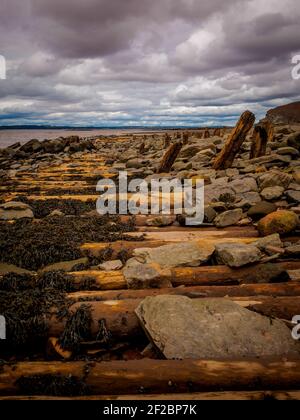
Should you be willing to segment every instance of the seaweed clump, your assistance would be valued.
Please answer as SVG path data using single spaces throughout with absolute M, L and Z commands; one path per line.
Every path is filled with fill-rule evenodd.
M 53 287 L 43 288 L 38 283 L 36 276 L 28 276 L 12 274 L 5 275 L 0 283 L 0 301 L 1 315 L 5 316 L 7 331 L 7 339 L 1 343 L 1 350 L 12 348 L 18 353 L 24 351 L 28 347 L 36 350 L 39 346 L 39 344 L 44 342 L 48 335 L 48 319 L 55 313 L 60 319 L 68 314 L 68 309 L 74 301 L 67 299 L 64 291 L 55 289 Z
M 59 339 L 59 342 L 62 348 L 67 350 L 71 350 L 74 352 L 78 352 L 80 349 L 80 343 L 82 342 L 91 340 L 91 330 L 92 318 L 90 305 L 86 305 L 82 305 L 74 311 L 69 313 L 64 330 L 64 331 Z
M 87 242 L 113 242 L 119 240 L 131 240 L 125 234 L 135 230 L 134 220 L 131 220 L 127 223 L 122 223 L 118 217 L 101 216 L 89 217 L 79 217 L 71 216 L 69 217 L 57 217 L 42 219 L 37 221 L 27 220 L 18 220 L 14 223 L 0 222 L 0 261 L 13 264 L 28 269 L 36 271 L 42 267 L 62 261 L 69 261 L 79 259 L 82 255 L 80 248 L 80 244 Z
M 18 196 L 17 200 L 29 205 L 33 211 L 35 219 L 40 219 L 49 216 L 54 210 L 58 210 L 62 212 L 66 215 L 75 216 L 79 216 L 90 211 L 95 210 L 96 205 L 94 200 L 88 200 L 84 202 L 80 200 L 72 199 L 67 200 L 54 198 L 45 200 L 30 200 L 23 196 Z M 61 189 L 59 194 L 62 194 Z
M 0 290 L 2 291 L 9 292 L 13 292 L 22 291 L 30 289 L 34 287 L 35 281 L 33 276 L 29 274 L 24 274 L 8 273 L 0 277 Z

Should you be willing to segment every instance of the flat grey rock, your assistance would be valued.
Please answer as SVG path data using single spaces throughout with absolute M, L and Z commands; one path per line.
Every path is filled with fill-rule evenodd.
M 112 261 L 107 261 L 99 265 L 100 270 L 109 271 L 121 270 L 123 266 L 123 264 L 121 260 L 110 260 Z
M 237 179 L 233 181 L 228 186 L 234 190 L 236 194 L 251 192 L 256 192 L 258 191 L 258 187 L 255 179 L 251 177 L 245 177 L 247 178 L 243 178 Z
M 171 274 L 170 270 L 163 268 L 159 265 L 155 263 L 142 263 L 138 261 L 134 258 L 130 258 L 127 262 L 123 270 L 123 274 L 126 281 L 129 289 L 138 289 L 161 288 L 168 288 L 172 287 L 172 283 L 170 281 Z
M 142 301 L 136 311 L 139 321 L 153 344 L 160 350 L 167 359 L 221 359 L 284 356 L 299 356 L 300 352 L 299 343 L 292 339 L 290 330 L 284 323 L 278 320 L 272 320 L 254 312 L 250 311 L 227 299 L 192 299 L 182 296 L 163 296 L 148 297 Z
M 161 267 L 166 268 L 188 266 L 200 266 L 202 263 L 207 262 L 214 252 L 215 248 L 212 244 L 204 241 L 199 242 L 193 242 L 177 243 L 154 248 L 142 248 L 134 250 L 133 255 L 138 262 L 143 263 L 155 263 L 160 265 Z
M 21 202 L 17 202 L 11 201 L 12 202 L 7 202 L 1 205 L 0 206 L 0 220 L 16 220 L 26 218 L 34 218 L 34 215 L 30 207 L 26 204 Z
M 253 245 L 249 245 L 238 243 L 239 244 L 231 243 L 216 244 L 216 256 L 217 260 L 220 264 L 224 264 L 234 268 L 242 267 L 242 266 L 257 262 L 259 262 L 262 256 L 260 251 L 257 247 Z

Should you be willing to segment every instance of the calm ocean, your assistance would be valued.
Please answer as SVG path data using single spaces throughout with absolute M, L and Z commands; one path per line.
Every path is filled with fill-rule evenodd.
M 91 137 L 99 135 L 117 135 L 135 133 L 140 132 L 145 130 L 137 129 L 110 129 L 80 130 L 48 129 L 12 129 L 10 130 L 0 130 L 0 148 L 5 148 L 19 141 L 22 144 L 32 139 L 37 139 L 41 140 L 48 139 L 54 139 L 58 137 L 66 137 L 72 135 L 77 135 L 81 137 Z

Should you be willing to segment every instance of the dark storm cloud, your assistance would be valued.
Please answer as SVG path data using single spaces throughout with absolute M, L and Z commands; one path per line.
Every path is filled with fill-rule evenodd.
M 169 24 L 176 20 L 199 24 L 210 15 L 227 7 L 236 0 L 227 0 L 225 5 L 224 0 L 211 0 L 207 2 L 196 0 L 110 0 L 62 0 L 32 0 L 32 13 L 35 18 L 35 26 L 41 35 L 38 41 L 53 52 L 64 57 L 92 57 L 116 53 L 130 47 L 135 38 L 148 31 L 153 32 L 159 41 L 165 37 Z
M 1 121 L 34 123 L 34 121 L 57 124 L 108 125 L 129 124 L 144 125 L 195 125 L 232 124 L 245 108 L 253 110 L 259 118 L 271 107 L 299 98 L 299 82 L 291 79 L 291 56 L 300 52 L 299 26 L 300 14 L 297 0 L 213 0 L 207 1 L 191 0 L 0 0 L 0 53 L 6 57 L 8 79 L 0 82 L 0 103 Z

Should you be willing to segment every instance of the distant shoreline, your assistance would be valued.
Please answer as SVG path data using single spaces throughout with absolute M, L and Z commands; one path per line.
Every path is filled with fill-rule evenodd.
M 142 126 L 130 127 L 126 126 L 122 127 L 87 127 L 57 126 L 38 126 L 32 125 L 34 126 L 0 126 L 0 131 L 3 130 L 64 130 L 77 131 L 114 130 L 120 131 L 121 130 L 126 130 L 158 131 L 164 131 L 168 130 L 172 131 L 181 130 L 200 130 L 204 129 L 227 128 L 231 128 L 228 126 L 204 126 L 194 127 L 186 126 L 174 127 L 148 126 Z
M 23 144 L 30 140 L 35 139 L 42 141 L 46 139 L 54 139 L 58 137 L 66 137 L 76 135 L 82 138 L 89 138 L 89 139 L 100 136 L 108 137 L 111 136 L 124 136 L 133 134 L 138 135 L 142 135 L 145 133 L 168 132 L 172 131 L 192 130 L 194 131 L 207 129 L 205 127 L 189 128 L 161 128 L 147 127 L 127 128 L 90 128 L 92 127 L 84 128 L 69 128 L 61 127 L 57 128 L 55 127 L 47 128 L 46 126 L 42 128 L 36 126 L 28 127 L 30 126 L 23 127 L 19 126 L 18 128 L 12 126 L 8 128 L 0 127 L 0 149 L 5 148 L 19 142 Z

